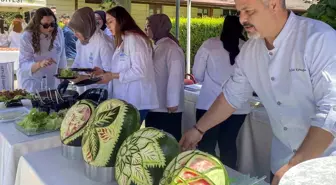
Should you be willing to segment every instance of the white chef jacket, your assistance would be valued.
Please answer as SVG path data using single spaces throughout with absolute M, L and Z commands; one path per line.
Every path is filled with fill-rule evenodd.
M 29 92 L 34 92 L 41 89 L 41 81 L 44 75 L 46 76 L 47 82 L 47 87 L 53 89 L 57 88 L 60 81 L 53 76 L 58 73 L 58 69 L 66 68 L 67 64 L 67 59 L 66 61 L 64 38 L 62 30 L 58 27 L 58 32 L 54 42 L 54 48 L 49 52 L 49 46 L 51 41 L 51 37 L 46 38 L 42 33 L 40 36 L 40 53 L 34 53 L 32 42 L 32 32 L 26 31 L 22 34 L 20 43 L 19 62 L 19 67 L 17 72 L 18 82 L 18 87 L 24 89 L 25 89 Z M 53 64 L 34 73 L 32 73 L 31 69 L 33 64 L 38 61 L 43 60 L 51 58 L 58 64 Z
M 168 112 L 166 107 L 173 107 L 178 106 L 177 112 L 182 112 L 184 107 L 184 87 L 185 65 L 185 59 L 183 51 L 178 44 L 177 45 L 174 41 L 167 37 L 158 40 L 154 48 L 155 49 L 154 56 L 154 60 L 155 80 L 158 92 L 159 108 L 151 111 L 156 112 Z
M 88 44 L 84 45 L 77 39 L 76 46 L 77 54 L 75 58 L 74 62 L 72 66 L 74 68 L 92 68 L 97 67 L 101 68 L 105 70 L 110 69 L 110 64 L 112 61 L 113 54 L 115 49 L 114 44 L 110 38 L 106 35 L 105 35 L 103 31 L 99 29 L 97 29 L 93 36 L 90 39 Z M 94 84 L 87 86 L 81 87 L 77 87 L 77 91 L 81 94 L 87 90 L 93 88 L 100 88 L 107 89 L 108 85 L 102 84 Z M 113 93 L 110 90 L 109 94 Z
M 222 91 L 223 83 L 227 81 L 234 72 L 235 64 L 233 66 L 230 64 L 230 60 L 229 53 L 224 49 L 223 44 L 219 37 L 214 37 L 216 38 L 211 38 L 204 42 L 198 51 L 195 57 L 193 68 L 193 74 L 197 81 L 197 82 L 203 84 L 196 104 L 196 108 L 203 110 L 208 110 L 219 95 Z M 243 106 L 243 107 L 237 110 L 234 114 L 248 114 L 251 110 L 250 104 L 247 101 Z M 244 44 L 244 40 L 240 40 L 240 47 Z
M 10 43 L 9 47 L 12 48 L 20 48 L 20 41 L 22 33 L 18 33 L 14 31 L 11 31 L 9 34 L 8 38 L 8 42 Z
M 114 37 L 111 31 L 107 28 L 103 31 L 103 32 L 113 40 L 114 40 Z
M 271 50 L 267 50 L 264 39 L 251 39 L 245 43 L 237 59 L 238 68 L 235 69 L 234 76 L 228 81 L 223 89 L 223 92 L 228 102 L 235 108 L 239 108 L 251 95 L 254 89 L 258 95 L 266 109 L 269 116 L 274 136 L 272 141 L 271 164 L 271 169 L 274 174 L 290 160 L 305 138 L 311 126 L 319 127 L 331 133 L 336 137 L 336 54 L 335 50 L 336 36 L 336 32 L 328 25 L 319 21 L 297 16 L 292 11 L 284 27 L 273 43 L 275 48 Z M 336 142 L 334 141 L 325 152 L 323 156 L 336 155 Z
M 151 46 L 146 43 L 145 39 L 138 35 L 134 33 L 127 33 L 123 38 L 123 42 L 120 47 L 117 48 L 114 54 L 110 71 L 114 73 L 119 73 L 119 79 L 112 80 L 113 88 L 113 98 L 122 99 L 135 106 L 139 110 L 149 110 L 158 108 L 158 103 L 157 90 L 155 82 L 155 78 L 153 62 L 153 50 Z

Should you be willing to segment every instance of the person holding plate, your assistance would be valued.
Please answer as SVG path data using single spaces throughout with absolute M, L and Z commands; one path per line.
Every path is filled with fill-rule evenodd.
M 76 43 L 77 54 L 73 64 L 71 68 L 92 68 L 97 67 L 101 68 L 105 70 L 109 69 L 110 63 L 111 63 L 114 51 L 114 46 L 113 42 L 99 27 L 96 21 L 95 15 L 93 10 L 87 6 L 83 8 L 79 9 L 73 14 L 72 18 L 69 23 L 68 26 L 74 31 L 75 35 L 78 39 Z M 81 87 L 77 87 L 77 90 L 80 94 L 89 89 L 94 88 L 102 88 L 107 89 L 107 85 L 103 84 L 94 84 L 89 86 Z M 73 82 L 78 82 L 90 78 L 90 76 L 86 74 L 82 74 Z M 113 93 L 110 90 L 109 94 Z
M 151 41 L 143 31 L 139 27 L 129 13 L 122 7 L 117 6 L 105 12 L 107 13 L 107 24 L 115 39 L 116 47 L 117 47 L 112 60 L 111 69 L 106 72 L 99 68 L 95 69 L 94 75 L 101 75 L 103 80 L 99 83 L 108 83 L 112 81 L 113 92 L 111 97 L 124 100 L 133 105 L 140 111 L 141 122 L 145 119 L 150 109 L 151 110 L 159 107 L 153 62 L 153 49 Z
M 34 92 L 41 89 L 41 83 L 43 78 L 46 77 L 46 88 L 56 89 L 60 81 L 53 76 L 58 73 L 59 69 L 66 68 L 67 62 L 65 52 L 64 36 L 61 29 L 57 27 L 57 20 L 53 12 L 48 8 L 41 8 L 36 11 L 35 15 L 26 28 L 22 35 L 20 42 L 19 67 L 17 72 L 18 82 L 18 88 L 27 90 L 29 92 Z

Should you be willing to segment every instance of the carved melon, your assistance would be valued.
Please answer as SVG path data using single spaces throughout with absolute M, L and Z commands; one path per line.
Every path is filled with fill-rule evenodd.
M 153 128 L 148 127 L 140 130 L 136 132 L 127 138 L 123 143 L 118 152 L 115 169 L 115 177 L 119 185 L 157 185 L 162 177 L 164 169 L 168 165 L 170 161 L 180 153 L 180 149 L 178 143 L 173 136 L 163 131 Z
M 172 160 L 164 172 L 163 177 L 160 182 L 160 185 L 229 185 L 229 178 L 226 170 L 223 164 L 215 157 L 209 154 L 196 150 L 194 151 L 188 151 L 182 153 Z
M 89 122 L 90 118 L 93 113 L 96 106 L 96 105 L 93 101 L 89 100 L 82 100 L 80 101 L 79 101 L 70 108 L 62 122 L 61 128 L 60 131 L 61 140 L 63 144 L 71 146 L 76 146 L 80 147 L 81 145 L 82 137 L 88 122 Z
M 83 136 L 82 143 L 82 147 L 83 157 L 86 162 L 91 165 L 97 167 L 114 167 L 115 163 L 116 155 L 121 144 L 127 137 L 135 132 L 140 129 L 140 115 L 137 109 L 133 106 L 124 101 L 116 99 L 111 99 L 103 102 L 98 106 L 93 115 Z

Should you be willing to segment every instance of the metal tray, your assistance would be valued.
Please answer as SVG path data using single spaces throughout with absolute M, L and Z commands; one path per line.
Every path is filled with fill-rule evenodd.
M 55 130 L 51 130 L 37 131 L 38 132 L 34 131 L 30 131 L 26 130 L 20 126 L 18 124 L 18 120 L 15 124 L 15 128 L 24 134 L 28 136 L 34 136 L 43 134 L 47 133 L 51 133 L 54 132 L 59 131 L 59 129 Z

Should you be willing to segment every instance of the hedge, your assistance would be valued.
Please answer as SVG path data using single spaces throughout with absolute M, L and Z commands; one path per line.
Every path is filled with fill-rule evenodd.
M 219 36 L 222 30 L 222 26 L 224 21 L 224 18 L 211 18 L 206 17 L 202 18 L 192 18 L 191 21 L 191 66 L 193 66 L 193 64 L 194 58 L 198 50 L 205 40 L 206 40 L 212 37 L 216 37 Z M 187 46 L 187 19 L 185 18 L 180 18 L 180 28 L 179 41 L 181 46 L 185 52 L 186 54 L 187 49 L 186 44 Z M 171 19 L 173 26 L 171 33 L 175 35 L 176 31 L 175 19 L 173 18 Z

